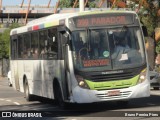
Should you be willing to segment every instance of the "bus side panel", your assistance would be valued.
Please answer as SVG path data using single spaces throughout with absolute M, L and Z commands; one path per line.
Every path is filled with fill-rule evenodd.
M 14 66 L 15 62 L 14 60 L 11 60 L 10 63 L 11 75 L 12 85 L 14 89 L 16 89 L 15 80 L 15 66 L 16 68 L 15 64 Z
M 61 76 L 65 74 L 61 74 L 62 70 L 62 66 L 64 66 L 61 61 L 55 60 L 31 60 L 29 61 L 25 61 L 24 65 L 25 69 L 25 71 L 24 73 L 26 74 L 29 85 L 30 93 L 39 96 L 41 96 L 54 99 L 53 88 L 53 79 L 56 78 L 61 81 L 62 80 Z
M 61 74 L 62 70 L 61 65 L 62 64 L 61 61 L 55 60 L 43 60 L 45 61 L 41 61 L 41 65 L 42 77 L 42 85 L 43 97 L 51 98 L 55 98 L 52 96 L 54 96 L 53 91 L 53 79 L 55 78 L 60 81 L 62 80 L 62 75 L 63 75 L 65 74 Z
M 18 65 L 18 61 L 17 60 L 13 60 L 11 63 L 11 70 L 12 72 L 11 73 L 13 77 L 13 86 L 16 90 L 20 90 L 19 76 L 18 69 L 19 69 L 17 65 Z
M 20 90 L 22 92 L 24 92 L 23 79 L 24 70 L 24 66 L 23 62 L 25 61 L 21 60 L 17 60 L 17 68 L 18 78 Z

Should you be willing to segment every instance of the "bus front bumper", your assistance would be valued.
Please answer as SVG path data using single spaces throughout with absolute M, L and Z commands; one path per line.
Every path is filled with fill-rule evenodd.
M 146 82 L 144 83 L 142 83 L 132 87 L 120 89 L 106 90 L 92 90 L 80 88 L 81 87 L 77 86 L 73 89 L 73 96 L 71 98 L 71 102 L 78 103 L 87 103 L 100 102 L 107 101 L 126 100 L 134 98 L 147 97 L 151 96 L 150 95 L 150 85 Z M 115 94 L 111 95 L 108 95 L 109 91 L 111 94 L 112 92 Z M 119 94 L 115 92 L 117 92 L 118 90 Z

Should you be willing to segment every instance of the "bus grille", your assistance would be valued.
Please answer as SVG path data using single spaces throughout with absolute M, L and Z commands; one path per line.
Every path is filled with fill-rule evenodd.
M 110 81 L 111 80 L 115 80 L 120 79 L 118 80 L 125 79 L 129 79 L 136 76 L 137 74 L 132 72 L 128 72 L 126 73 L 122 73 L 118 74 L 120 73 L 115 74 L 111 74 L 101 75 L 103 74 L 95 75 L 91 75 L 87 76 L 89 75 L 85 76 L 85 79 L 88 79 L 94 82 L 104 81 L 109 80 Z
M 106 92 L 106 94 L 97 94 L 97 97 L 102 100 L 109 100 L 123 98 L 127 98 L 131 93 L 131 91 L 126 91 L 124 92 L 120 92 L 120 95 L 118 95 L 108 96 Z

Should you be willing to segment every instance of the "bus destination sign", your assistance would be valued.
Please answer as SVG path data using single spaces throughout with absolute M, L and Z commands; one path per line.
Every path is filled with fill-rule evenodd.
M 95 67 L 104 66 L 109 64 L 109 60 L 107 59 L 100 59 L 96 60 L 83 60 L 83 67 Z
M 99 26 L 115 25 L 120 25 L 133 24 L 133 16 L 129 15 L 108 15 L 104 14 L 106 15 L 96 16 L 97 15 L 78 17 L 73 19 L 75 24 L 75 27 L 78 28 L 86 27 Z

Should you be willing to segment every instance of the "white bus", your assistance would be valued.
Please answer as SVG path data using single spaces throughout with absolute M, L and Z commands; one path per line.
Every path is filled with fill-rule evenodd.
M 147 56 L 144 43 L 144 37 L 138 16 L 135 12 L 127 11 L 112 11 L 108 10 L 106 11 L 87 11 L 79 13 L 71 13 L 55 14 L 42 18 L 31 21 L 25 26 L 18 28 L 12 30 L 10 34 L 11 38 L 11 71 L 13 83 L 13 87 L 21 92 L 24 92 L 27 100 L 30 101 L 33 95 L 44 97 L 57 100 L 61 107 L 69 103 L 88 103 L 110 101 L 121 101 L 125 103 L 130 99 L 150 96 L 150 85 L 148 71 L 148 65 Z

